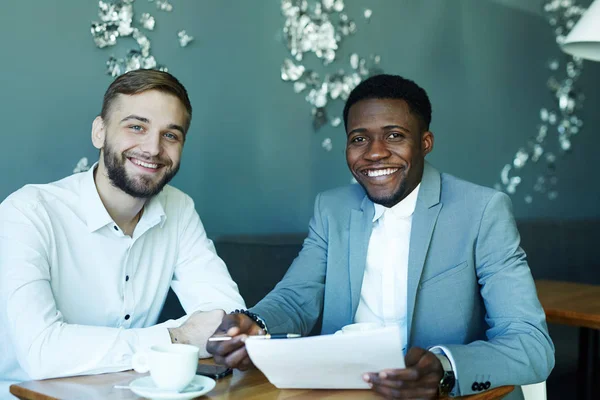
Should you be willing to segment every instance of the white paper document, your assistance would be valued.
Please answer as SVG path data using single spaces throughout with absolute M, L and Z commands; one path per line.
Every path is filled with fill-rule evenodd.
M 279 339 L 263 340 L 249 338 L 245 343 L 250 358 L 257 368 L 261 370 L 272 384 L 278 388 L 349 389 L 366 389 L 370 387 L 361 379 L 365 372 L 378 372 L 384 369 L 405 367 L 401 343 L 401 334 L 398 326 L 367 331 L 291 339 Z

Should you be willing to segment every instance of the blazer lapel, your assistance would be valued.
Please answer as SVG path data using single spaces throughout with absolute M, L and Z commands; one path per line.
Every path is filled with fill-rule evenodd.
M 441 180 L 440 173 L 427 162 L 425 166 L 415 210 L 413 216 L 411 232 L 408 267 L 407 298 L 407 332 L 408 334 L 407 343 L 411 344 L 412 325 L 417 291 L 433 232 L 442 204 L 440 200 L 441 190 Z
M 373 224 L 372 221 L 374 213 L 374 207 L 372 203 L 366 195 L 361 205 L 361 210 L 352 210 L 350 223 L 349 246 L 349 271 L 351 295 L 351 308 L 350 323 L 352 323 L 359 303 L 362 284 L 366 261 L 368 246 Z

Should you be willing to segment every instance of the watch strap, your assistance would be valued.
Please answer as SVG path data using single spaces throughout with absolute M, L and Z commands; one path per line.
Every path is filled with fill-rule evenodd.
M 451 363 L 447 356 L 443 354 L 439 353 L 434 353 L 440 362 L 442 366 L 444 372 L 442 377 L 439 383 L 438 390 L 440 396 L 445 396 L 449 395 L 452 391 L 456 383 L 455 376 Z
M 243 314 L 247 316 L 253 320 L 259 327 L 265 331 L 265 335 L 269 333 L 267 326 L 264 320 L 258 315 L 254 313 L 244 309 L 237 309 L 230 313 L 233 314 Z

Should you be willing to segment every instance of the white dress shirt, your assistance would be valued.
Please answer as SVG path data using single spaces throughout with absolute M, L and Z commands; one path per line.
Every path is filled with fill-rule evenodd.
M 369 242 L 360 299 L 354 322 L 372 322 L 379 323 L 385 326 L 399 325 L 402 333 L 402 345 L 406 352 L 407 324 L 407 280 L 409 247 L 412 219 L 420 187 L 420 183 L 407 197 L 390 209 L 376 203 L 373 221 L 373 228 Z
M 408 262 L 412 221 L 420 187 L 420 183 L 411 193 L 400 202 L 392 207 L 388 208 L 376 203 L 374 204 L 375 210 L 373 220 L 373 228 L 369 242 L 360 300 L 354 320 L 355 323 L 364 322 L 378 323 L 384 326 L 399 325 L 402 336 L 403 352 L 407 352 L 407 296 Z M 453 370 L 456 371 L 454 360 L 448 349 L 443 346 L 436 346 L 429 349 L 436 354 L 442 354 L 447 356 L 451 363 Z
M 174 290 L 187 314 L 199 310 L 223 309 L 227 312 L 246 307 L 222 260 L 217 256 L 212 241 L 208 238 L 190 197 L 169 185 L 148 201 L 132 236 L 124 235 L 105 209 L 96 188 L 93 175 L 94 168 L 47 185 L 28 185 L 9 196 L 0 206 L 0 381 L 11 381 L 118 371 L 131 368 L 132 354 L 151 345 L 171 343 L 167 328 L 180 326 L 184 318 L 155 325 L 170 287 Z

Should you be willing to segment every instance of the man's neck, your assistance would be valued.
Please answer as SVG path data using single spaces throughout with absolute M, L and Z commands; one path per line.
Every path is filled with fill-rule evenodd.
M 133 197 L 112 185 L 102 162 L 100 162 L 94 173 L 94 177 L 95 185 L 101 200 L 105 208 L 113 220 L 121 229 L 127 235 L 132 236 L 143 211 L 143 208 L 147 200 Z

